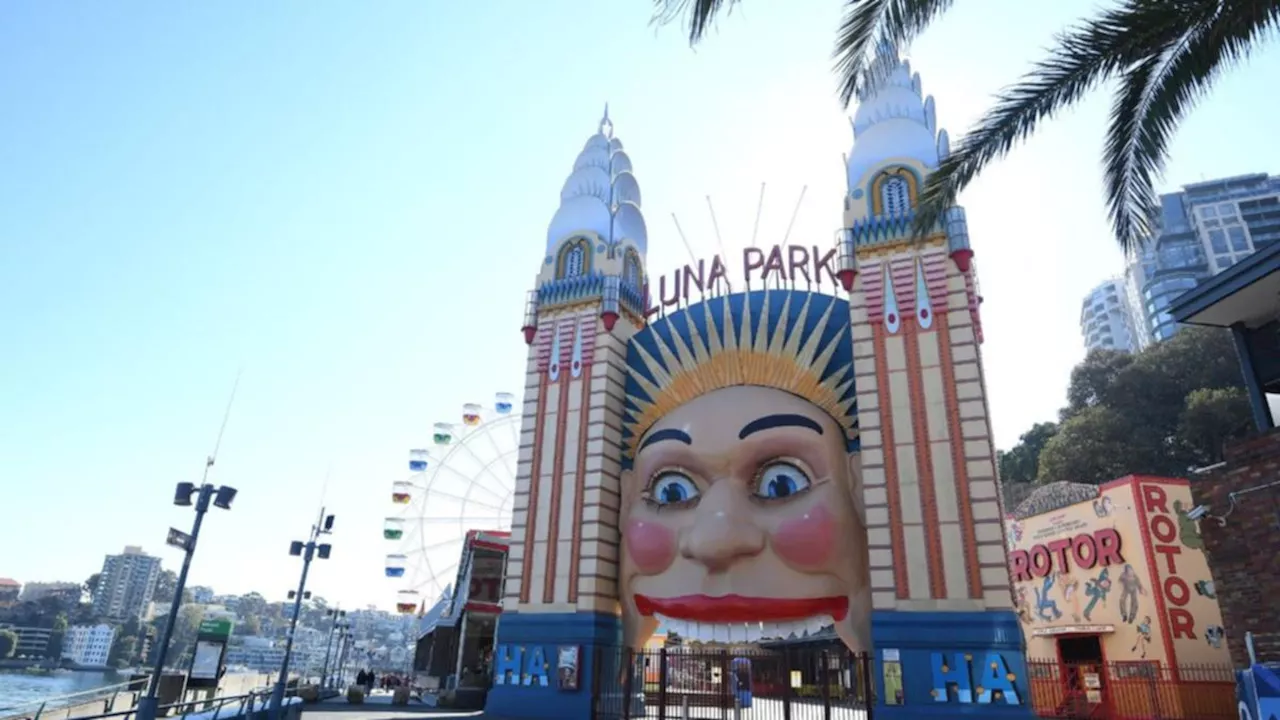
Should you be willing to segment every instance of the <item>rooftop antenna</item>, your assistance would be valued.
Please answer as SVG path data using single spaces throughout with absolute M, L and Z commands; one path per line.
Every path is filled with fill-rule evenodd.
M 719 256 L 722 258 L 726 255 L 721 234 L 711 198 L 708 194 L 706 197 L 708 207 L 717 241 Z M 729 292 L 732 292 L 732 287 L 727 278 L 723 278 Z M 717 283 L 720 279 L 720 278 L 717 279 Z
M 785 246 L 792 230 L 801 204 L 807 191 L 807 185 L 803 186 L 800 194 L 795 206 L 781 244 Z
M 758 230 L 766 184 L 767 183 L 762 182 L 758 201 L 757 208 L 751 241 L 751 247 L 756 247 L 757 245 Z

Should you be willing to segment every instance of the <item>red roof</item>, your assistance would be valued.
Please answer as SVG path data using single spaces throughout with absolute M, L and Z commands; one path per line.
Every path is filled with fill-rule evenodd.
M 0 577 L 0 587 L 19 587 L 22 585 L 15 580 L 8 578 Z

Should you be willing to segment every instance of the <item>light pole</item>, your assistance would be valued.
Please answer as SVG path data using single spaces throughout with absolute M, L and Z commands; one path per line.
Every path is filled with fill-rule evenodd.
M 344 658 L 345 646 L 351 626 L 350 620 L 345 620 L 337 625 L 338 634 L 333 660 L 332 676 L 325 679 L 331 687 L 336 684 L 342 676 L 339 664 Z
M 282 711 L 291 654 L 302 602 L 306 593 L 305 588 L 310 565 L 313 558 L 329 559 L 331 548 L 330 544 L 317 542 L 321 535 L 331 534 L 334 521 L 334 515 L 326 515 L 322 507 L 317 522 L 313 525 L 307 542 L 292 541 L 289 552 L 291 556 L 302 556 L 303 566 L 294 604 L 293 615 L 287 636 L 285 652 L 279 677 L 272 696 L 271 712 L 274 717 L 279 718 Z
M 135 713 L 135 720 L 155 720 L 158 710 L 158 689 L 164 669 L 167 652 L 181 604 L 182 596 L 204 516 L 211 505 L 228 511 L 237 493 L 237 489 L 227 486 L 217 487 L 204 482 L 197 488 L 192 482 L 177 483 L 173 503 L 178 506 L 191 506 L 193 495 L 196 515 L 190 534 L 170 528 L 167 544 L 184 549 L 184 560 L 177 580 L 169 613 L 159 645 L 155 650 L 155 662 L 150 682 L 145 696 L 139 699 Z M 214 462 L 210 457 L 206 463 L 205 478 Z
M 321 678 L 321 688 L 328 688 L 328 677 L 330 660 L 334 634 L 340 624 L 345 618 L 346 613 L 338 608 L 329 609 L 328 613 L 333 619 L 329 633 L 326 642 L 326 653 L 324 661 Z

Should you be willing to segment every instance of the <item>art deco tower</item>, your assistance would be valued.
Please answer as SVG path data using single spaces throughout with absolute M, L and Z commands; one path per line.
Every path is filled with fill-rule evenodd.
M 605 112 L 597 133 L 589 137 L 560 193 L 560 205 L 549 226 L 544 260 L 527 304 L 523 330 L 529 348 L 512 535 L 505 585 L 504 612 L 498 625 L 498 654 L 520 651 L 527 657 L 495 657 L 495 668 L 518 664 L 537 680 L 543 660 L 554 667 L 555 658 L 532 658 L 539 648 L 577 643 L 589 654 L 591 645 L 617 645 L 620 641 L 617 591 L 619 479 L 621 470 L 616 451 L 621 441 L 621 414 L 627 341 L 644 322 L 644 259 L 648 242 L 639 189 L 630 161 Z M 503 716 L 529 716 L 527 689 L 507 681 L 492 690 L 487 710 Z M 557 695 L 558 703 L 573 703 L 591 692 Z M 575 717 L 580 710 L 566 706 L 554 711 Z
M 890 648 L 903 657 L 904 672 L 944 656 L 955 650 L 993 649 L 1020 658 L 1021 635 L 1012 607 L 1002 519 L 981 356 L 981 302 L 963 209 L 953 207 L 937 229 L 920 242 L 911 240 L 910 227 L 925 178 L 949 152 L 948 134 L 937 127 L 933 97 L 922 97 L 920 77 L 890 49 L 877 58 L 879 81 L 860 97 L 853 125 L 855 143 L 847 163 L 848 188 L 839 256 L 841 278 L 850 294 L 873 599 L 873 640 L 877 649 Z M 913 664 L 906 657 L 913 649 L 922 653 Z

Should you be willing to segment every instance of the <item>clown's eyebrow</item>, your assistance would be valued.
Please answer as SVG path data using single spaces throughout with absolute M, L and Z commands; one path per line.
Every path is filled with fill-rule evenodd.
M 638 450 L 642 449 L 656 442 L 671 440 L 681 442 L 687 445 L 692 445 L 692 439 L 689 434 L 681 430 L 673 428 L 669 428 L 655 431 L 644 440 L 639 447 Z
M 739 439 L 745 439 L 748 435 L 765 430 L 783 427 L 799 427 L 813 430 L 821 435 L 824 431 L 820 424 L 808 417 L 797 414 L 776 414 L 763 417 L 752 421 L 742 428 L 739 434 Z

